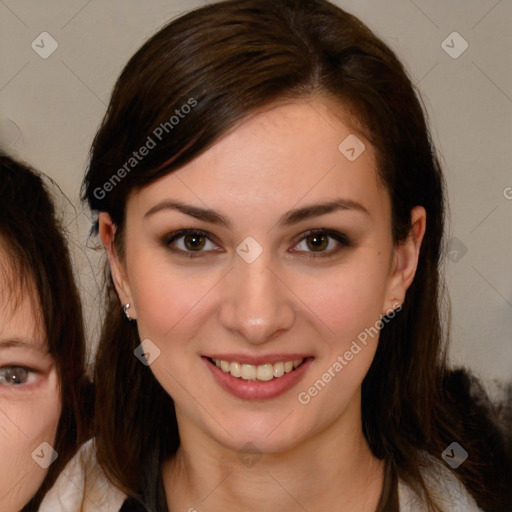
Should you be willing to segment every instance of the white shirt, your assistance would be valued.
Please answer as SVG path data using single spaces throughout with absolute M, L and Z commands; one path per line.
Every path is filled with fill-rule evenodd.
M 55 484 L 48 492 L 40 505 L 39 512 L 118 512 L 126 498 L 125 494 L 113 486 L 96 463 L 94 440 L 89 440 L 81 448 L 60 474 Z
M 112 485 L 97 465 L 94 453 L 94 441 L 90 440 L 82 446 L 78 453 L 67 465 L 52 488 L 45 497 L 38 512 L 118 512 L 126 498 L 125 494 Z M 426 483 L 433 497 L 441 508 L 447 512 L 484 512 L 477 505 L 469 493 L 450 470 L 434 458 L 428 457 L 430 463 L 428 469 L 422 471 Z M 398 489 L 400 512 L 427 512 L 426 506 L 421 498 L 408 486 L 399 479 Z
M 452 472 L 441 462 L 431 456 L 426 456 L 429 463 L 428 468 L 421 471 L 423 477 L 432 497 L 441 509 L 447 512 L 484 512 L 478 506 L 468 491 Z M 399 480 L 398 489 L 399 496 L 400 512 L 428 512 L 424 501 L 405 483 Z

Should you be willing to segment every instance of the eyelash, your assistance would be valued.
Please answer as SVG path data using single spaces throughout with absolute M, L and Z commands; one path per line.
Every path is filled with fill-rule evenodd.
M 33 383 L 34 376 L 39 375 L 37 374 L 41 373 L 31 368 L 26 367 L 21 365 L 9 365 L 7 366 L 0 367 L 0 386 L 3 386 L 11 388 L 15 388 L 29 385 Z M 27 371 L 27 381 L 19 384 L 6 382 L 5 379 L 4 372 L 14 369 L 19 369 Z
M 313 251 L 308 251 L 306 256 L 301 256 L 310 259 L 334 257 L 341 249 L 355 246 L 350 239 L 344 234 L 339 232 L 326 229 L 313 229 L 300 234 L 301 238 L 294 244 L 294 246 L 305 240 L 312 235 L 326 235 L 330 238 L 336 240 L 341 246 L 328 252 L 323 251 L 316 253 Z M 162 239 L 162 244 L 173 252 L 188 258 L 195 258 L 208 251 L 186 251 L 182 249 L 171 248 L 171 244 L 188 235 L 199 235 L 207 238 L 210 242 L 215 243 L 214 239 L 206 232 L 198 229 L 186 229 L 171 233 Z M 305 252 L 303 251 L 292 251 L 295 252 Z

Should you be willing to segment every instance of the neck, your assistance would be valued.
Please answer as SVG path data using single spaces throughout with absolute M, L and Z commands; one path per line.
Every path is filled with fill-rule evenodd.
M 361 420 L 358 414 L 358 421 L 333 425 L 301 444 L 285 452 L 241 456 L 239 452 L 214 442 L 211 437 L 189 425 L 179 431 L 188 433 L 181 436 L 181 445 L 176 455 L 163 466 L 163 477 L 170 512 L 181 510 L 207 512 L 220 510 L 254 512 L 264 510 L 278 510 L 315 512 L 324 510 L 374 512 L 379 501 L 383 482 L 384 463 L 373 456 L 362 432 Z

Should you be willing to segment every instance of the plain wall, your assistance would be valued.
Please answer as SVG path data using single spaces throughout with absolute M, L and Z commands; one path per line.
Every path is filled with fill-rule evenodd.
M 429 115 L 433 136 L 443 159 L 451 212 L 449 229 L 450 251 L 446 264 L 446 274 L 452 309 L 450 356 L 454 363 L 468 365 L 491 386 L 494 379 L 511 381 L 512 371 L 512 56 L 512 2 L 489 0 L 361 0 L 335 2 L 361 18 L 398 53 L 421 92 Z M 100 264 L 92 251 L 84 251 L 91 218 L 79 202 L 79 188 L 86 168 L 89 148 L 106 108 L 114 82 L 128 59 L 145 40 L 170 19 L 205 2 L 170 0 L 31 0 L 3 0 L 0 4 L 0 143 L 3 148 L 47 174 L 62 188 L 67 227 L 70 231 L 84 296 L 91 339 L 97 338 L 100 303 L 97 292 L 101 279 Z M 59 46 L 48 58 L 42 58 L 31 46 L 34 40 L 42 52 L 52 47 L 43 32 L 49 33 Z M 453 58 L 463 47 L 465 40 L 469 46 L 459 57 Z M 457 31 L 462 38 L 450 35 Z

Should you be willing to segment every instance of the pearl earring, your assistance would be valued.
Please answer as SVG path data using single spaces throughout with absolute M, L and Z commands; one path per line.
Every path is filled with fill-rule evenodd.
M 128 310 L 129 310 L 130 306 L 130 304 L 128 303 L 124 305 L 123 310 L 124 313 L 126 317 L 129 321 L 133 321 L 134 319 L 130 317 Z

